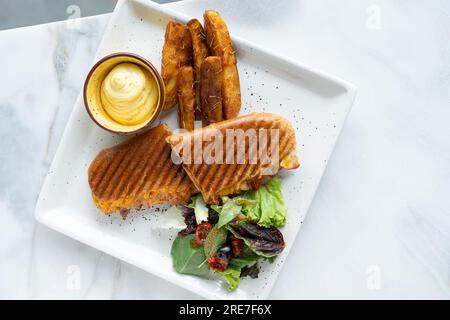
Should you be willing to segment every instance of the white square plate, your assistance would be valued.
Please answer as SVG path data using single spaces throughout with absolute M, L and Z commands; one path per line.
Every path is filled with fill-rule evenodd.
M 243 105 L 241 114 L 257 111 L 271 112 L 283 115 L 290 119 L 297 131 L 297 147 L 301 162 L 300 169 L 282 173 L 284 196 L 289 209 L 287 225 L 281 230 L 288 246 L 273 264 L 263 264 L 259 279 L 243 279 L 235 292 L 229 294 L 221 282 L 176 273 L 172 268 L 170 249 L 176 231 L 159 229 L 158 222 L 165 214 L 157 208 L 132 213 L 125 221 L 118 215 L 102 216 L 93 204 L 87 179 L 87 168 L 100 149 L 116 144 L 124 139 L 98 128 L 87 115 L 80 93 L 57 152 L 40 194 L 35 213 L 37 220 L 47 226 L 207 298 L 244 299 L 261 299 L 267 297 L 289 252 L 317 188 L 334 145 L 355 97 L 356 91 L 352 85 L 341 80 L 259 48 L 237 37 L 233 37 L 235 48 L 237 52 Z M 125 51 L 138 53 L 151 61 L 159 67 L 166 23 L 172 19 L 186 22 L 191 18 L 149 1 L 133 0 L 121 0 L 118 4 L 111 18 L 96 56 L 96 60 L 112 52 Z M 177 114 L 174 110 L 160 119 L 173 129 L 177 127 Z

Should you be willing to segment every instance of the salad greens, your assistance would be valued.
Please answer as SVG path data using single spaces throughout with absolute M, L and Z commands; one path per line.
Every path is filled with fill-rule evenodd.
M 192 245 L 192 241 L 195 236 L 194 234 L 190 234 L 183 236 L 178 236 L 174 241 L 172 246 L 171 253 L 173 260 L 173 266 L 176 271 L 183 274 L 190 274 L 200 276 L 206 276 L 210 273 L 209 266 L 205 263 L 203 263 L 206 259 L 204 251 L 202 247 L 195 247 Z
M 230 291 L 234 291 L 238 286 L 240 282 L 240 279 L 241 269 L 233 266 L 228 266 L 228 267 L 225 271 L 221 272 L 220 273 L 220 274 L 228 284 L 228 290 Z
M 260 256 L 254 254 L 250 254 L 242 257 L 236 257 L 231 260 L 228 268 L 224 271 L 219 273 L 226 281 L 228 284 L 228 289 L 231 291 L 235 290 L 238 286 L 240 282 L 241 273 L 242 269 L 251 265 L 255 265 Z
M 205 240 L 204 245 L 204 252 L 207 258 L 209 258 L 215 255 L 218 250 L 226 243 L 228 232 L 228 230 L 224 228 L 217 227 L 217 225 L 215 225 L 208 234 Z
M 245 276 L 256 278 L 259 270 L 257 263 L 260 259 L 272 261 L 284 248 L 285 244 L 282 234 L 277 228 L 285 225 L 287 209 L 282 196 L 281 178 L 275 177 L 255 191 L 249 191 L 234 197 L 222 197 L 220 205 L 207 205 L 200 194 L 193 197 L 188 205 L 182 207 L 182 213 L 187 227 L 180 231 L 172 246 L 171 252 L 174 268 L 177 272 L 205 277 L 209 275 L 211 270 L 224 279 L 228 285 L 228 289 L 233 292 L 238 286 L 241 278 Z
M 244 222 L 236 225 L 230 224 L 227 228 L 235 237 L 244 241 L 248 248 L 258 255 L 267 258 L 271 258 L 277 256 L 283 250 L 285 245 L 283 237 L 280 231 L 276 227 L 262 228 L 252 223 Z
M 219 228 L 223 227 L 234 219 L 239 215 L 241 214 L 241 209 L 243 208 L 234 201 L 230 200 L 229 200 L 222 206 L 220 212 L 218 212 L 219 214 L 219 220 L 216 226 Z
M 249 220 L 255 222 L 259 225 L 268 228 L 272 226 L 281 227 L 285 225 L 286 219 L 287 208 L 284 202 L 282 194 L 281 181 L 280 177 L 275 177 L 255 191 L 249 191 L 233 200 L 243 205 L 245 214 Z M 248 202 L 245 204 L 245 199 Z
M 201 194 L 199 194 L 192 198 L 191 206 L 194 210 L 195 212 L 195 216 L 197 224 L 199 224 L 203 222 L 208 220 L 208 208 L 205 203 Z
M 272 226 L 281 227 L 285 225 L 286 219 L 287 208 L 284 202 L 282 194 L 281 181 L 280 177 L 275 177 L 255 191 L 248 191 L 243 194 L 231 199 L 226 198 L 222 199 L 225 205 L 221 206 L 214 205 L 211 208 L 220 214 L 219 223 L 220 227 L 228 223 L 242 213 L 248 221 L 254 222 L 263 227 L 268 228 Z

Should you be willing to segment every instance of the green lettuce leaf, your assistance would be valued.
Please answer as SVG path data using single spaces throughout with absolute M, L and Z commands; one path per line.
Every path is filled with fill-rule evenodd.
M 209 265 L 205 262 L 206 258 L 203 247 L 194 247 L 190 244 L 195 235 L 193 234 L 189 234 L 185 236 L 178 236 L 174 241 L 172 245 L 171 251 L 171 255 L 173 260 L 173 267 L 178 273 L 195 275 L 199 276 L 204 277 L 208 275 L 210 271 Z
M 231 266 L 229 266 L 225 271 L 221 272 L 219 272 L 220 274 L 228 284 L 228 290 L 231 291 L 235 291 L 238 286 L 240 282 L 240 276 L 241 270 L 242 269 Z
M 216 225 L 217 228 L 220 228 L 224 226 L 241 214 L 241 211 L 242 207 L 232 200 L 228 200 L 222 207 L 219 214 L 219 219 Z
M 283 199 L 281 184 L 281 179 L 278 177 L 274 177 L 256 191 L 248 191 L 244 194 L 233 199 L 236 202 L 243 206 L 243 212 L 249 221 L 255 222 L 260 226 L 268 228 L 272 226 L 281 227 L 285 225 L 287 209 Z
M 241 257 L 236 257 L 231 260 L 229 265 L 227 269 L 223 272 L 218 272 L 224 279 L 228 284 L 228 290 L 233 292 L 237 288 L 240 282 L 240 277 L 242 269 L 247 266 L 253 265 L 260 258 L 257 254 L 252 254 L 247 256 Z

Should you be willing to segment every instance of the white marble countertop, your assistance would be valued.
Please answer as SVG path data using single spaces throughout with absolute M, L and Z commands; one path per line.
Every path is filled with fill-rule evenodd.
M 223 14 L 232 32 L 261 45 L 350 81 L 359 88 L 358 96 L 329 164 L 306 220 L 270 298 L 431 298 L 450 299 L 450 1 L 368 1 L 258 0 L 205 0 L 173 3 L 169 6 L 199 18 L 205 8 L 215 8 Z M 68 22 L 61 22 L 0 32 L 0 71 L 0 117 L 1 121 L 0 164 L 0 298 L 102 298 L 171 299 L 198 298 L 190 293 L 136 268 L 37 224 L 33 216 L 36 199 L 74 103 L 82 85 L 109 17 L 104 15 Z M 250 21 L 241 19 L 243 10 L 254 10 L 254 19 Z M 71 285 L 75 273 L 80 277 L 79 287 Z

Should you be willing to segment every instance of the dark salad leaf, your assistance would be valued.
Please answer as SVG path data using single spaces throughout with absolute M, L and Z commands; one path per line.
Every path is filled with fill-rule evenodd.
M 179 235 L 184 236 L 189 234 L 195 232 L 197 225 L 194 208 L 193 208 L 186 206 L 182 206 L 181 208 L 184 219 L 186 226 L 186 228 L 178 232 Z
M 214 210 L 210 208 L 209 207 L 208 214 L 208 223 L 214 225 L 218 222 L 219 218 L 219 214 Z
M 241 272 L 240 277 L 242 278 L 248 276 L 253 279 L 254 279 L 258 278 L 259 272 L 259 268 L 257 263 L 256 263 L 251 266 L 246 266 L 241 269 Z
M 248 222 L 240 222 L 238 223 L 229 223 L 228 228 L 233 234 L 236 237 L 243 240 L 246 245 L 254 252 L 259 255 L 267 258 L 279 255 L 285 247 L 284 239 L 282 233 L 275 227 L 265 228 L 261 227 L 254 223 Z

